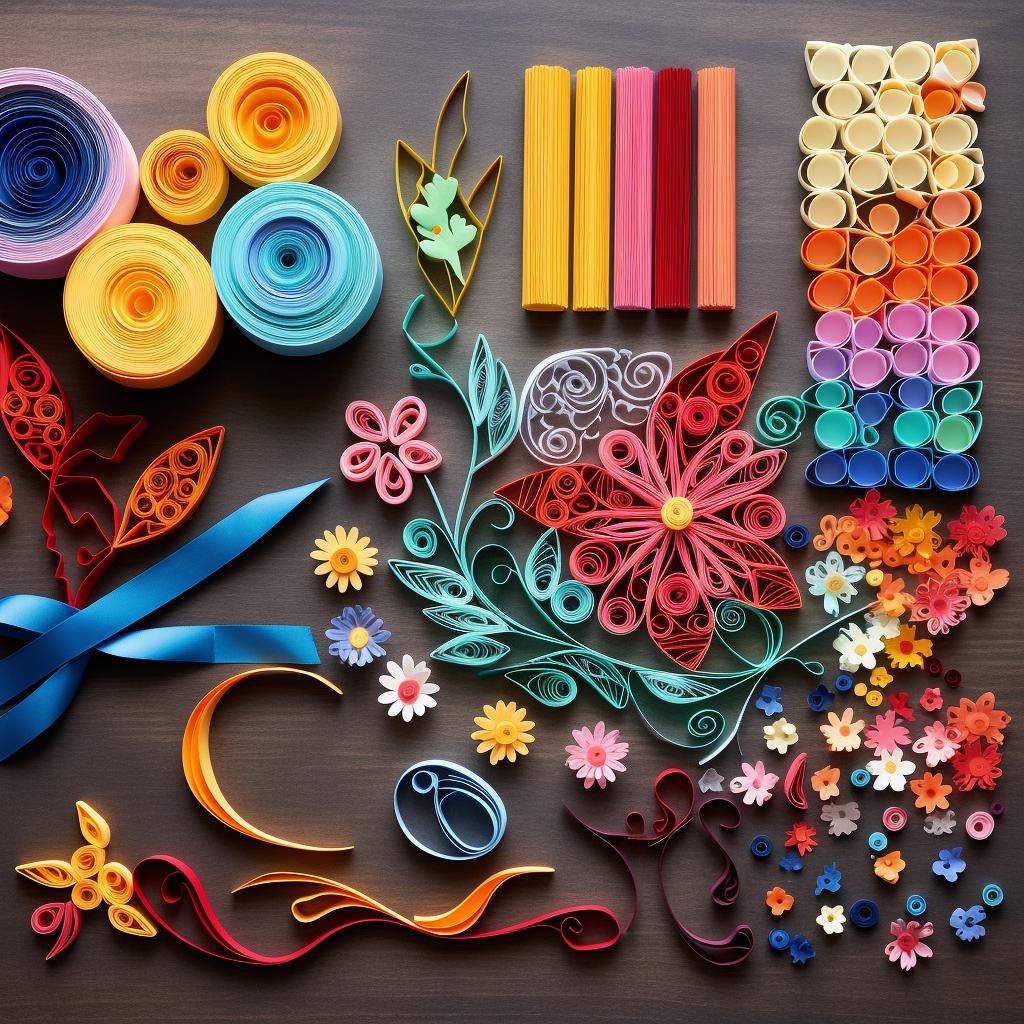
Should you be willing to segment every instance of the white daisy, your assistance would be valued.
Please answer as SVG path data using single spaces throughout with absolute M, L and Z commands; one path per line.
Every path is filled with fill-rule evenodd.
M 431 671 L 424 662 L 416 662 L 410 655 L 403 655 L 401 666 L 390 660 L 387 665 L 388 672 L 380 676 L 380 683 L 385 691 L 377 697 L 379 702 L 390 706 L 388 710 L 389 717 L 401 714 L 404 721 L 411 721 L 414 716 L 422 716 L 428 709 L 436 706 L 437 702 L 432 695 L 439 691 L 439 684 L 428 682 Z
M 836 617 L 840 612 L 840 602 L 848 604 L 858 592 L 852 583 L 859 582 L 865 575 L 865 567 L 857 565 L 846 566 L 838 552 L 830 551 L 825 559 L 810 566 L 805 570 L 805 578 L 811 595 L 823 598 L 824 611 Z
M 907 778 L 917 769 L 914 762 L 904 761 L 902 751 L 897 747 L 890 751 L 881 751 L 878 758 L 867 763 L 866 767 L 869 773 L 875 777 L 873 785 L 874 790 L 879 791 L 890 789 L 896 792 L 904 791 Z
M 900 636 L 902 625 L 899 618 L 888 615 L 882 611 L 867 612 L 864 617 L 869 633 L 875 632 L 883 639 L 894 639 Z
M 876 666 L 875 655 L 883 649 L 884 642 L 877 628 L 872 626 L 866 632 L 854 623 L 848 623 L 839 633 L 833 644 L 834 649 L 840 653 L 840 670 L 846 672 L 855 672 L 862 668 L 870 670 Z

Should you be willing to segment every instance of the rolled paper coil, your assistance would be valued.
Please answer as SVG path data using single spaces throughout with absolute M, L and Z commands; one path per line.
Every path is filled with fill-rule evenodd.
M 204 222 L 217 213 L 227 196 L 229 177 L 227 168 L 219 153 L 207 137 L 197 132 L 186 130 L 173 130 L 159 136 L 145 149 L 140 164 L 140 176 L 142 189 L 153 210 L 166 220 L 179 224 L 188 225 Z
M 64 315 L 71 337 L 84 356 L 105 376 L 129 387 L 156 388 L 176 384 L 197 372 L 210 359 L 220 340 L 223 319 L 210 266 L 199 250 L 180 234 L 158 225 L 126 224 L 101 233 L 80 251 L 68 274 L 64 290 Z
M 609 295 L 612 89 L 612 74 L 609 68 L 587 67 L 578 71 L 576 77 L 576 107 L 573 275 L 573 309 L 580 311 L 599 311 L 608 309 Z
M 299 58 L 284 53 L 264 52 L 242 58 L 227 68 L 215 82 L 207 103 L 207 123 L 210 138 L 231 171 L 248 184 L 258 186 L 273 182 L 309 182 L 318 176 L 333 158 L 340 141 L 342 126 L 340 106 L 329 84 L 318 70 Z
M 857 205 L 851 193 L 844 190 L 824 190 L 811 193 L 804 198 L 800 207 L 801 216 L 807 226 L 812 229 L 819 229 L 852 227 L 856 222 Z
M 222 219 L 215 236 L 212 253 L 213 275 L 223 306 L 244 334 L 258 345 L 279 354 L 302 356 L 328 351 L 348 341 L 364 327 L 378 305 L 383 281 L 381 258 L 370 229 L 356 210 L 340 196 L 313 184 L 276 183 L 254 191 L 235 204 Z
M 139 198 L 139 169 L 132 146 L 106 107 L 82 85 L 54 72 L 31 68 L 13 68 L 0 71 L 0 271 L 19 277 L 35 279 L 63 277 L 79 250 L 101 231 L 130 221 Z
M 844 80 L 849 72 L 851 47 L 822 41 L 809 41 L 805 47 L 805 62 L 809 79 L 814 86 L 830 85 Z

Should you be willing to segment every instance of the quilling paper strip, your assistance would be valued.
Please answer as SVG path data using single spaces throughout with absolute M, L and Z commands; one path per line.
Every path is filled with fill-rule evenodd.
M 528 451 L 547 465 L 565 465 L 582 457 L 585 442 L 598 438 L 607 414 L 624 426 L 638 426 L 644 423 L 655 400 L 671 376 L 672 362 L 668 353 L 650 352 L 635 355 L 629 349 L 575 349 L 550 356 L 535 367 L 524 384 L 520 404 L 519 434 Z
M 204 367 L 220 342 L 223 320 L 209 264 L 196 247 L 178 233 L 158 225 L 128 224 L 103 232 L 81 250 L 68 273 L 64 290 L 64 312 L 68 330 L 77 347 L 95 368 L 109 378 L 129 387 L 156 388 L 180 383 Z
M 341 197 L 316 185 L 280 183 L 257 189 L 236 203 L 220 222 L 214 240 L 211 259 L 214 280 L 224 308 L 248 338 L 267 350 L 288 356 L 306 356 L 328 351 L 350 340 L 367 324 L 379 301 L 383 282 L 382 261 L 371 231 L 357 211 Z
M 343 692 L 340 688 L 316 673 L 299 669 L 279 667 L 265 667 L 245 671 L 229 678 L 212 689 L 198 702 L 186 725 L 182 742 L 182 764 L 187 784 L 201 806 L 225 825 L 246 836 L 267 843 L 292 849 L 316 852 L 338 852 L 352 849 L 352 845 L 335 847 L 315 846 L 277 837 L 252 825 L 236 811 L 223 792 L 214 772 L 210 750 L 210 731 L 215 711 L 223 697 L 239 683 L 264 675 L 303 677 L 320 683 L 340 696 Z
M 217 213 L 227 196 L 229 181 L 228 170 L 218 151 L 206 136 L 190 130 L 172 130 L 157 137 L 147 147 L 140 162 L 141 187 L 153 210 L 166 220 L 183 225 L 191 225 L 204 222 Z
M 507 825 L 507 816 L 504 804 L 499 795 L 486 781 L 462 766 L 446 761 L 425 761 L 413 765 L 404 772 L 395 785 L 393 800 L 396 819 L 404 835 L 419 849 L 437 858 L 456 861 L 474 859 L 492 852 L 503 838 Z
M 565 67 L 535 66 L 525 69 L 525 92 L 523 182 L 522 304 L 525 310 L 562 311 L 568 307 L 570 149 L 570 73 Z
M 609 288 L 611 171 L 612 75 L 610 68 L 586 67 L 576 72 L 574 217 L 573 224 L 573 309 L 577 311 L 602 311 L 608 308 Z
M 664 68 L 657 73 L 657 168 L 656 181 L 654 277 L 654 308 L 687 309 L 690 304 L 690 208 L 691 166 L 691 109 L 692 75 L 687 68 Z
M 616 71 L 615 166 L 614 304 L 617 309 L 651 309 L 651 288 L 653 145 L 652 139 L 654 75 L 649 67 L 623 67 Z
M 698 158 L 697 191 L 698 196 L 697 269 L 698 307 L 702 309 L 734 309 L 736 302 L 736 209 L 735 68 L 709 68 L 697 72 L 698 113 Z
M 324 170 L 338 149 L 342 127 L 341 112 L 336 97 L 322 74 L 303 60 L 283 53 L 265 52 L 244 57 L 227 68 L 215 82 L 206 106 L 209 137 L 230 169 L 247 184 L 257 186 L 273 182 L 310 182 Z
M 64 276 L 79 249 L 99 232 L 131 220 L 139 198 L 139 169 L 133 148 L 111 114 L 94 95 L 78 83 L 54 72 L 31 68 L 13 68 L 0 71 L 0 271 L 24 278 L 54 278 Z
M 474 927 L 482 920 L 496 891 L 507 881 L 525 875 L 552 872 L 548 867 L 516 867 L 493 874 L 469 893 L 457 906 L 441 914 L 406 917 L 354 888 L 325 878 L 296 872 L 279 872 L 261 875 L 241 885 L 236 892 L 264 886 L 292 885 L 304 887 L 306 894 L 292 901 L 292 917 L 303 925 L 325 920 L 328 926 L 309 941 L 285 954 L 269 955 L 256 952 L 237 941 L 218 918 L 197 875 L 186 863 L 168 855 L 154 855 L 140 862 L 134 873 L 139 900 L 160 928 L 197 951 L 221 959 L 258 966 L 276 966 L 300 959 L 332 936 L 363 924 L 393 924 L 428 937 L 453 940 L 491 939 L 539 928 L 556 932 L 570 949 L 582 952 L 607 948 L 616 944 L 623 932 L 616 917 L 608 908 L 598 905 L 582 905 L 551 911 L 498 928 L 479 930 Z M 180 903 L 184 909 L 172 915 L 165 908 Z
M 408 227 L 417 244 L 417 262 L 430 287 L 451 315 L 455 315 L 472 279 L 498 192 L 503 157 L 496 157 L 466 197 L 455 174 L 457 162 L 468 133 L 466 106 L 470 76 L 468 70 L 454 84 L 438 114 L 430 160 L 425 159 L 402 140 L 396 142 L 395 173 L 398 198 Z M 442 149 L 446 125 L 457 113 L 462 121 L 455 148 L 448 159 L 443 158 Z M 402 164 L 410 162 L 416 170 L 415 182 L 411 189 L 403 185 Z
M 0 662 L 0 706 L 9 705 L 0 718 L 0 762 L 54 725 L 74 700 L 93 651 L 146 660 L 174 660 L 206 663 L 288 661 L 299 664 L 318 664 L 319 658 L 309 629 L 277 626 L 193 626 L 131 631 L 135 624 L 208 578 L 254 545 L 297 506 L 328 481 L 321 481 L 257 497 L 131 580 L 81 610 L 27 594 L 0 599 L 0 624 L 5 634 L 26 639 L 25 644 Z

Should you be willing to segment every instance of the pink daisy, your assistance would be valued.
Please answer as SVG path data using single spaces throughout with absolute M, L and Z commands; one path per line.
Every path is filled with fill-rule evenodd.
M 629 751 L 629 744 L 619 740 L 619 729 L 611 730 L 606 733 L 603 721 L 597 723 L 592 731 L 586 727 L 571 730 L 576 743 L 564 747 L 569 756 L 565 765 L 576 773 L 577 778 L 583 779 L 585 789 L 592 788 L 595 782 L 603 789 L 616 779 L 616 772 L 625 772 L 626 768 L 623 762 Z
M 764 763 L 759 760 L 753 766 L 745 762 L 741 764 L 742 775 L 734 778 L 730 781 L 730 789 L 735 795 L 743 794 L 743 804 L 761 806 L 771 798 L 772 790 L 779 780 L 779 776 L 766 770 Z
M 921 940 L 931 936 L 934 930 L 932 923 L 913 920 L 906 923 L 900 918 L 890 924 L 890 931 L 894 938 L 885 948 L 885 952 L 891 962 L 899 962 L 903 970 L 908 971 L 915 966 L 918 957 L 928 958 L 932 957 L 932 949 Z
M 868 727 L 865 733 L 865 745 L 874 750 L 876 754 L 884 750 L 889 751 L 895 748 L 910 745 L 910 736 L 907 728 L 896 720 L 897 716 L 895 711 L 890 710 L 883 715 L 876 716 L 874 725 Z
M 924 735 L 915 741 L 912 748 L 915 753 L 926 755 L 927 767 L 932 768 L 953 758 L 961 746 L 957 738 L 959 732 L 955 730 L 947 730 L 947 726 L 942 721 L 936 721 L 924 727 Z
M 957 576 L 955 574 L 943 580 L 929 579 L 917 586 L 911 612 L 911 621 L 926 623 L 926 628 L 931 635 L 945 634 L 965 619 L 967 610 L 970 606 L 970 599 L 964 595 Z

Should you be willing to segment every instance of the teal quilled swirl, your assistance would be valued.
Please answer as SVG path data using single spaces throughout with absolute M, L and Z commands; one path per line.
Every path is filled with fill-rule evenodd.
M 381 257 L 369 228 L 358 212 L 340 196 L 319 186 L 302 183 L 273 183 L 254 190 L 232 207 L 221 221 L 215 236 L 211 260 L 217 291 L 227 313 L 250 340 L 273 352 L 297 356 L 319 354 L 345 343 L 365 326 L 379 302 L 383 280 Z

